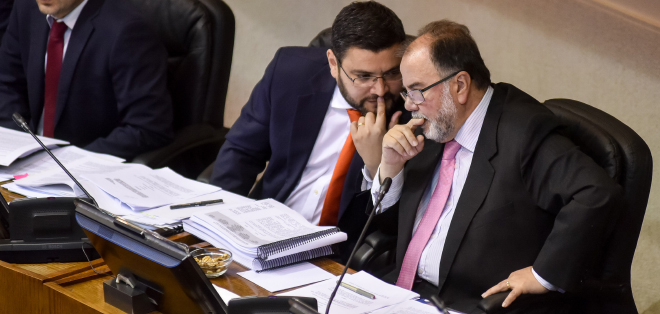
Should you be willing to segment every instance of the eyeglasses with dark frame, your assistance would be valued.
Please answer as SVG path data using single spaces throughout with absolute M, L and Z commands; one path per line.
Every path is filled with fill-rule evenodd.
M 413 90 L 406 92 L 405 90 L 400 93 L 405 102 L 409 97 L 413 104 L 418 105 L 426 101 L 422 93 L 448 80 L 453 77 L 459 73 L 464 70 L 459 70 L 440 80 L 420 90 Z
M 401 81 L 402 77 L 401 73 L 397 67 L 396 71 L 391 70 L 385 73 L 381 76 L 365 75 L 359 75 L 355 78 L 350 77 L 343 67 L 342 67 L 340 62 L 338 62 L 338 66 L 345 74 L 348 79 L 352 81 L 353 85 L 358 88 L 367 88 L 373 86 L 379 78 L 383 79 L 384 83 Z

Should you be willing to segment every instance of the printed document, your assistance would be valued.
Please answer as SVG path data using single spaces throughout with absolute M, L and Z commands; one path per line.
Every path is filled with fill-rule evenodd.
M 375 299 L 368 298 L 342 286 L 340 286 L 330 308 L 330 313 L 339 314 L 347 314 L 351 313 L 355 314 L 366 313 L 414 299 L 420 296 L 416 293 L 387 283 L 363 271 L 354 274 L 345 276 L 343 282 L 347 283 L 353 286 L 375 295 Z M 339 277 L 314 284 L 291 291 L 280 294 L 280 296 L 292 296 L 313 297 L 317 299 L 319 312 L 325 313 L 328 301 Z
M 11 129 L 0 127 L 0 166 L 9 166 L 12 162 L 18 158 L 26 156 L 34 152 L 42 149 L 39 143 L 28 133 Z M 64 145 L 69 144 L 68 142 L 56 139 L 43 137 L 39 136 L 39 139 L 43 142 L 45 146 L 51 148 L 57 145 Z
M 124 203 L 136 211 L 140 211 L 170 204 L 176 204 L 181 203 L 190 198 L 215 192 L 221 190 L 218 187 L 186 178 L 180 175 L 168 168 L 153 170 L 144 166 L 100 174 L 84 174 L 83 177 L 97 185 L 101 189 Z
M 303 262 L 296 264 L 260 272 L 256 272 L 252 270 L 238 273 L 238 275 L 254 283 L 271 292 L 276 292 L 313 283 L 330 279 L 335 277 L 335 276 L 319 267 L 308 262 Z

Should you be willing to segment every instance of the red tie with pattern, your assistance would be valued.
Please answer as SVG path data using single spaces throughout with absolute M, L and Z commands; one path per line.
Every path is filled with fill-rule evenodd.
M 65 23 L 61 22 L 53 21 L 51 28 L 47 49 L 47 61 L 45 78 L 44 101 L 43 135 L 47 137 L 54 137 L 54 127 L 58 88 L 63 56 L 64 40 L 64 34 L 68 28 Z
M 353 156 L 356 150 L 350 132 L 340 154 L 337 162 L 326 194 L 319 224 L 319 226 L 337 226 L 340 202 L 340 201 L 346 175 L 350 166 Z M 352 109 L 347 109 L 349 116 L 351 122 L 357 121 L 361 115 L 359 111 Z
M 401 270 L 396 285 L 406 289 L 411 290 L 413 285 L 419 261 L 423 251 L 430 238 L 436 226 L 446 204 L 452 184 L 455 165 L 455 155 L 462 146 L 457 142 L 453 140 L 445 144 L 444 151 L 441 162 L 439 178 L 426 210 L 413 236 L 405 254 Z

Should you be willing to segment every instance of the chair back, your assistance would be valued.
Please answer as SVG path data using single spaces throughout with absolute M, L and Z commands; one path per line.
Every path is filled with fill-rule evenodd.
M 184 127 L 195 124 L 209 124 L 216 129 L 223 129 L 224 110 L 232 58 L 235 30 L 235 19 L 231 10 L 222 0 L 129 0 L 134 7 L 141 12 L 143 17 L 164 44 L 168 53 L 168 90 L 171 94 L 174 113 L 174 130 L 178 131 Z
M 569 138 L 597 163 L 619 184 L 623 187 L 623 208 L 605 245 L 603 255 L 598 258 L 596 265 L 589 275 L 590 280 L 586 282 L 587 290 L 591 290 L 597 298 L 601 313 L 637 313 L 630 285 L 632 262 L 647 205 L 651 185 L 652 171 L 652 157 L 649 148 L 639 135 L 623 123 L 605 112 L 580 102 L 567 99 L 550 99 L 544 103 L 558 118 L 564 127 L 562 133 Z

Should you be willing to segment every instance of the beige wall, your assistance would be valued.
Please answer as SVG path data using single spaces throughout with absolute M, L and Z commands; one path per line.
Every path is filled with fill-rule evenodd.
M 660 110 L 656 104 L 660 96 L 660 28 L 637 21 L 589 0 L 520 0 L 408 1 L 382 0 L 401 17 L 408 33 L 413 34 L 426 23 L 437 19 L 448 18 L 467 25 L 471 30 L 492 73 L 493 80 L 512 83 L 541 101 L 551 98 L 570 98 L 585 102 L 608 112 L 633 128 L 649 145 L 656 159 L 660 158 Z M 289 0 L 226 0 L 236 16 L 237 26 L 234 56 L 225 116 L 225 126 L 231 126 L 237 118 L 251 91 L 278 47 L 292 45 L 306 45 L 321 30 L 329 26 L 340 9 L 351 1 Z M 660 184 L 653 185 L 645 220 L 632 269 L 634 295 L 640 313 L 660 313 Z M 654 175 L 658 178 L 660 166 L 656 161 Z

